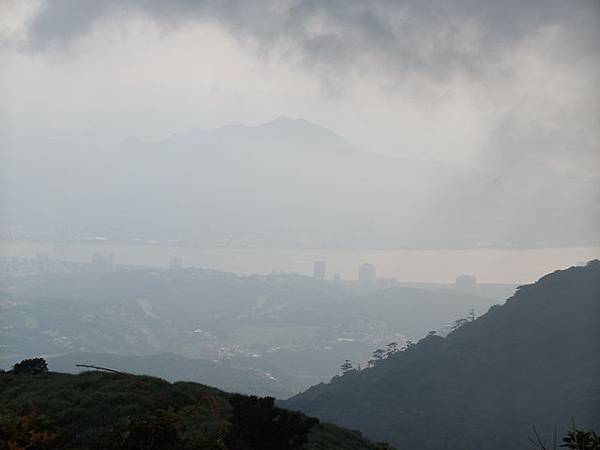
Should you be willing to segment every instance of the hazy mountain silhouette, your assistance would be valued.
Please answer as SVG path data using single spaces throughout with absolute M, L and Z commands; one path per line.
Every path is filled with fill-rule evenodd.
M 24 149 L 17 156 L 6 157 L 7 165 L 3 169 L 4 187 L 1 195 L 6 223 L 58 230 L 68 236 L 106 236 L 116 239 L 136 237 L 189 240 L 201 243 L 227 243 L 256 245 L 360 247 L 397 246 L 436 247 L 480 244 L 559 243 L 587 242 L 596 235 L 589 220 L 572 221 L 573 211 L 589 211 L 590 217 L 595 217 L 598 180 L 563 176 L 556 185 L 561 190 L 553 193 L 530 184 L 528 179 L 510 180 L 510 184 L 491 175 L 446 164 L 379 155 L 376 148 L 359 150 L 331 131 L 301 119 L 279 118 L 259 126 L 238 125 L 198 131 L 157 142 L 144 142 L 132 139 L 111 147 L 93 142 L 63 139 L 46 141 L 42 148 Z
M 502 306 L 494 306 L 484 315 L 464 325 L 446 337 L 428 336 L 406 351 L 396 353 L 374 367 L 359 372 L 352 371 L 325 384 L 318 385 L 281 404 L 342 425 L 360 429 L 372 438 L 385 440 L 401 449 L 435 449 L 496 450 L 527 447 L 527 436 L 535 425 L 542 435 L 551 436 L 556 425 L 560 434 L 574 422 L 579 426 L 594 427 L 600 422 L 600 332 L 598 321 L 600 310 L 600 261 L 592 261 L 585 267 L 575 267 L 547 275 L 532 285 L 523 286 Z

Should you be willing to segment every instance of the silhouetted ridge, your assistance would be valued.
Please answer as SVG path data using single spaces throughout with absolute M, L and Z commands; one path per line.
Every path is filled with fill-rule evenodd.
M 477 320 L 467 323 L 446 337 L 428 336 L 409 349 L 394 355 L 372 368 L 335 378 L 328 384 L 319 385 L 281 404 L 342 425 L 360 429 L 372 438 L 385 440 L 401 449 L 432 449 L 496 450 L 528 448 L 527 437 L 533 426 L 549 437 L 558 426 L 559 435 L 571 426 L 571 420 L 581 427 L 597 427 L 600 422 L 600 342 L 600 261 L 592 261 L 584 267 L 576 267 L 546 275 L 534 284 L 523 286 L 502 306 L 495 306 Z

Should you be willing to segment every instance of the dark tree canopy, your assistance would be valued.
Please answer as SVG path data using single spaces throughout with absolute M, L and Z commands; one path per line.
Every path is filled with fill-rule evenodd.
M 32 359 L 25 359 L 18 363 L 13 366 L 13 373 L 18 374 L 39 374 L 44 373 L 48 371 L 47 362 L 42 358 L 34 358 Z

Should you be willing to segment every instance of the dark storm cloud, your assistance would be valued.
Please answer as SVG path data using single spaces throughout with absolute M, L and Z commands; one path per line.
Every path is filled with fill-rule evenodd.
M 600 2 L 596 0 L 582 0 L 567 2 L 562 0 L 496 1 L 462 0 L 445 1 L 435 0 L 377 0 L 373 1 L 353 0 L 242 1 L 190 0 L 52 0 L 45 3 L 30 23 L 28 35 L 32 46 L 38 49 L 65 45 L 88 33 L 98 21 L 139 12 L 168 27 L 191 21 L 218 22 L 237 37 L 251 39 L 267 50 L 275 48 L 300 56 L 307 62 L 322 64 L 377 63 L 394 70 L 406 69 L 432 72 L 456 69 L 473 69 L 478 67 L 483 59 L 489 59 L 497 51 L 535 34 L 545 27 L 559 26 L 564 33 L 568 55 L 591 52 L 600 36 Z

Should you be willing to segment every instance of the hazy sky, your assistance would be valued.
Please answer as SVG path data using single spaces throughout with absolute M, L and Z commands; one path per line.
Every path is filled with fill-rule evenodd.
M 439 159 L 482 168 L 541 165 L 587 173 L 600 174 L 600 52 L 600 0 L 486 1 L 345 0 L 226 1 L 208 0 L 0 0 L 0 145 L 17 145 L 24 136 L 82 135 L 115 141 L 128 136 L 157 139 L 199 128 L 208 128 L 234 123 L 257 124 L 281 115 L 304 118 L 332 129 L 366 150 L 427 159 Z

